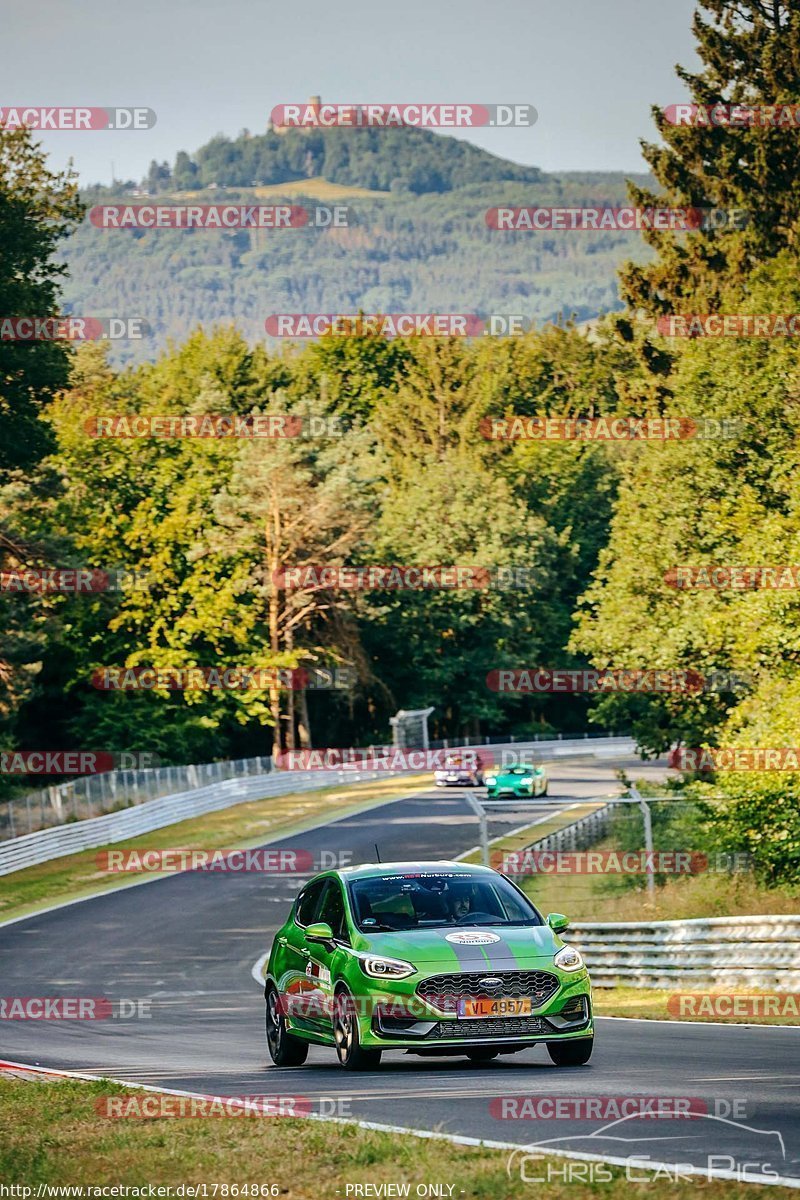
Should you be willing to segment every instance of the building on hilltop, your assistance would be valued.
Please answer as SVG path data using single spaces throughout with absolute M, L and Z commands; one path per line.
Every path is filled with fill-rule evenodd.
M 291 128 L 296 128 L 295 126 L 291 126 L 280 123 L 276 123 L 270 118 L 268 124 L 268 132 L 274 133 L 278 135 L 283 135 Z M 321 104 L 321 97 L 318 95 L 309 97 L 307 104 L 318 109 Z M 310 127 L 301 127 L 301 132 L 309 132 Z

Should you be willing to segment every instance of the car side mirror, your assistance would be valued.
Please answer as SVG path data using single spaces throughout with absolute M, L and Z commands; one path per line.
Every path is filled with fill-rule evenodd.
M 546 919 L 547 923 L 554 932 L 559 933 L 565 930 L 569 927 L 569 918 L 563 914 L 557 913 L 549 913 Z
M 305 939 L 309 942 L 324 944 L 334 942 L 333 933 L 330 925 L 324 922 L 316 922 L 309 925 L 305 932 Z

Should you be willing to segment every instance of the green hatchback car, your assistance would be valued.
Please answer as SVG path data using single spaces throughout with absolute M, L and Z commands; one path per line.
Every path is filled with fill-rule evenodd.
M 568 925 L 567 917 L 552 913 L 545 919 L 511 880 L 487 867 L 453 862 L 370 864 L 323 873 L 310 880 L 298 895 L 287 920 L 274 938 L 265 978 L 267 1047 L 277 1066 L 303 1065 L 311 1044 L 334 1047 L 342 1066 L 355 1071 L 377 1067 L 383 1051 L 398 1050 L 425 1056 L 463 1055 L 478 1063 L 544 1043 L 556 1066 L 578 1066 L 587 1063 L 594 1048 L 590 983 L 581 955 L 558 936 Z
M 548 776 L 543 765 L 514 765 L 503 770 L 491 771 L 486 774 L 487 800 L 500 799 L 504 797 L 519 798 L 546 796 L 548 792 Z

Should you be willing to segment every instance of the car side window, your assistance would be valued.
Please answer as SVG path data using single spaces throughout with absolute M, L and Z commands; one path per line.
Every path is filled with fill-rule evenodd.
M 337 879 L 328 879 L 328 886 L 324 895 L 317 919 L 330 925 L 335 938 L 347 938 L 347 929 L 345 917 L 345 905 L 341 886 Z
M 302 892 L 298 899 L 295 914 L 295 921 L 300 927 L 305 927 L 315 921 L 318 906 L 326 880 L 322 879 L 311 882 Z

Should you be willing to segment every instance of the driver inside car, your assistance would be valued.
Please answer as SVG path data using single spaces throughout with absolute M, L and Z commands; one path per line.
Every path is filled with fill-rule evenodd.
M 471 912 L 476 910 L 473 903 L 474 896 L 472 888 L 461 888 L 456 891 L 454 890 L 450 900 L 450 909 L 453 920 L 456 922 L 465 917 Z

